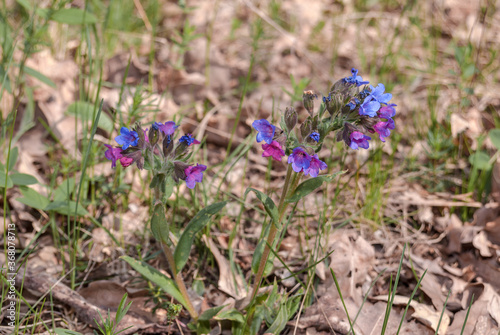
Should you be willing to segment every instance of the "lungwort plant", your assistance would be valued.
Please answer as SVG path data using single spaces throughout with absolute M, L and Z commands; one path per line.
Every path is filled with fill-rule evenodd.
M 164 123 L 153 123 L 150 129 L 143 130 L 137 123 L 132 130 L 125 127 L 121 128 L 121 134 L 115 138 L 120 147 L 107 146 L 106 158 L 111 159 L 113 167 L 119 162 L 124 168 L 134 164 L 140 169 L 150 170 L 153 176 L 150 186 L 154 191 L 155 203 L 151 219 L 151 229 L 154 236 L 161 244 L 169 264 L 174 281 L 147 264 L 127 256 L 123 257 L 133 268 L 174 298 L 186 308 L 193 319 L 192 327 L 200 334 L 210 332 L 210 320 L 230 320 L 233 334 L 256 334 L 261 330 L 263 320 L 267 325 L 267 333 L 280 333 L 298 309 L 302 292 L 291 295 L 279 295 L 276 282 L 272 289 L 259 294 L 263 278 L 270 272 L 272 265 L 270 253 L 279 243 L 286 225 L 292 218 L 285 219 L 288 207 L 310 194 L 324 183 L 334 180 L 342 171 L 327 175 L 319 175 L 328 165 L 317 155 L 331 133 L 337 141 L 342 141 L 353 150 L 368 149 L 374 135 L 384 142 L 394 128 L 395 104 L 389 103 L 393 95 L 386 93 L 383 83 L 373 86 L 359 76 L 357 69 L 352 69 L 352 75 L 335 82 L 315 111 L 315 103 L 319 97 L 314 91 L 304 91 L 303 104 L 309 114 L 302 124 L 298 124 L 298 113 L 291 107 L 285 109 L 278 127 L 263 119 L 254 121 L 252 125 L 257 132 L 257 142 L 262 142 L 262 155 L 281 162 L 286 156 L 287 170 L 278 205 L 266 194 L 254 188 L 248 188 L 244 196 L 253 191 L 263 205 L 271 220 L 267 238 L 260 241 L 255 251 L 252 266 L 255 276 L 253 287 L 245 299 L 235 305 L 239 309 L 221 305 L 207 310 L 200 315 L 191 302 L 181 272 L 187 261 L 195 235 L 209 222 L 210 218 L 224 207 L 227 202 L 219 202 L 202 209 L 188 224 L 176 244 L 171 239 L 165 204 L 174 183 L 184 180 L 188 188 L 194 188 L 196 182 L 201 182 L 206 166 L 189 164 L 190 148 L 199 143 L 190 133 L 175 140 L 176 124 L 171 121 Z M 301 182 L 304 176 L 311 177 Z

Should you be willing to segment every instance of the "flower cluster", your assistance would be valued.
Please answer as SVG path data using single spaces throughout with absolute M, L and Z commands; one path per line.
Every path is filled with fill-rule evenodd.
M 305 91 L 303 97 L 303 104 L 309 115 L 302 124 L 298 127 L 300 136 L 293 131 L 297 124 L 298 118 L 297 112 L 292 107 L 286 109 L 280 123 L 281 129 L 264 119 L 254 121 L 252 125 L 254 129 L 258 131 L 257 142 L 265 142 L 262 146 L 264 157 L 271 157 L 280 162 L 282 158 L 288 154 L 288 162 L 296 173 L 302 172 L 306 175 L 317 176 L 320 170 L 326 169 L 327 165 L 319 159 L 317 153 L 320 149 L 325 138 L 332 132 L 336 132 L 336 141 L 343 141 L 351 148 L 356 150 L 360 148 L 368 149 L 371 138 L 367 133 L 377 133 L 382 143 L 396 127 L 393 118 L 395 114 L 395 104 L 389 103 L 392 97 L 392 93 L 385 93 L 385 85 L 379 84 L 375 87 L 358 75 L 358 70 L 353 68 L 350 76 L 337 81 L 330 89 L 328 95 L 323 97 L 323 102 L 320 107 L 318 113 L 314 113 L 314 102 L 317 98 L 317 94 L 312 91 Z
M 178 127 L 173 121 L 168 121 L 163 124 L 159 122 L 153 123 L 150 129 L 142 129 L 140 124 L 137 122 L 132 130 L 125 127 L 121 127 L 120 135 L 114 138 L 119 146 L 114 147 L 110 145 L 104 144 L 108 148 L 105 152 L 105 157 L 112 162 L 112 168 L 115 168 L 118 160 L 123 167 L 127 167 L 135 163 L 140 170 L 145 168 L 154 172 L 154 178 L 158 178 L 157 182 L 164 183 L 168 177 L 172 177 L 173 181 L 185 180 L 188 188 L 194 188 L 196 182 L 201 182 L 203 178 L 203 173 L 207 167 L 203 165 L 199 164 L 192 166 L 185 162 L 188 158 L 189 146 L 201 143 L 190 134 L 183 135 L 175 144 L 174 138 L 175 132 Z

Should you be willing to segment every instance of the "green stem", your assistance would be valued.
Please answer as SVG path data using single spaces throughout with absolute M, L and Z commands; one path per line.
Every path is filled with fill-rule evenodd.
M 173 254 L 170 248 L 166 243 L 162 242 L 162 247 L 165 254 L 173 275 L 175 281 L 179 290 L 185 301 L 187 310 L 193 319 L 197 320 L 198 314 L 194 308 L 189 297 L 186 287 L 181 274 L 177 272 L 176 268 L 175 261 Z
M 253 288 L 252 296 L 252 300 L 256 297 L 258 290 L 260 286 L 266 265 L 270 252 L 270 250 L 274 243 L 278 229 L 276 224 L 272 224 L 269 233 L 265 247 L 260 261 Z M 278 208 L 279 214 L 279 223 L 281 223 L 287 207 L 288 203 L 285 202 L 286 196 L 289 189 L 290 181 L 292 173 L 292 168 L 291 163 L 288 167 L 286 176 Z M 291 190 L 294 190 L 299 179 L 298 174 L 295 174 L 293 179 L 292 186 Z
M 181 274 L 177 272 L 174 255 L 173 255 L 172 251 L 168 245 L 162 240 L 161 243 L 162 248 L 165 254 L 170 268 L 176 284 L 179 290 L 185 301 L 186 306 L 185 306 L 191 316 L 195 320 L 197 320 L 198 314 L 194 308 L 189 297 L 184 281 Z M 155 204 L 161 200 L 161 191 L 159 187 L 155 187 L 154 190 L 155 200 Z

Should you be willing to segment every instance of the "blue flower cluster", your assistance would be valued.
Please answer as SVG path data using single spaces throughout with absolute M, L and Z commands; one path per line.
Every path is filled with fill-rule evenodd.
M 358 70 L 353 68 L 350 76 L 337 81 L 331 88 L 328 95 L 323 97 L 323 103 L 316 115 L 314 111 L 314 102 L 317 98 L 317 94 L 312 91 L 305 91 L 303 97 L 303 104 L 309 115 L 300 127 L 300 137 L 292 131 L 297 124 L 298 114 L 293 108 L 287 108 L 280 123 L 281 129 L 264 119 L 254 121 L 252 125 L 257 132 L 256 142 L 266 142 L 262 145 L 264 157 L 271 157 L 280 162 L 283 156 L 289 155 L 287 160 L 295 172 L 316 177 L 320 170 L 326 169 L 327 165 L 319 159 L 316 153 L 321 148 L 323 140 L 331 132 L 336 132 L 337 141 L 343 141 L 351 148 L 356 150 L 360 148 L 368 149 L 371 138 L 367 133 L 377 133 L 382 143 L 395 128 L 394 117 L 396 113 L 394 104 L 390 103 L 393 94 L 385 92 L 385 86 L 381 83 L 374 87 L 358 75 Z
M 156 176 L 164 181 L 167 176 L 172 176 L 174 181 L 185 180 L 188 188 L 194 188 L 196 182 L 201 182 L 203 178 L 203 172 L 208 167 L 198 164 L 194 166 L 184 163 L 189 145 L 201 143 L 190 134 L 187 134 L 181 137 L 175 146 L 172 139 L 178 126 L 172 121 L 168 121 L 163 124 L 159 122 L 153 122 L 150 130 L 146 129 L 142 129 L 139 123 L 136 124 L 133 130 L 123 127 L 120 130 L 120 135 L 116 136 L 115 140 L 119 146 L 115 147 L 105 144 L 107 148 L 105 152 L 105 157 L 112 162 L 112 167 L 115 168 L 118 160 L 123 167 L 127 167 L 134 163 L 139 169 L 143 169 L 147 161 L 147 168 L 153 171 Z

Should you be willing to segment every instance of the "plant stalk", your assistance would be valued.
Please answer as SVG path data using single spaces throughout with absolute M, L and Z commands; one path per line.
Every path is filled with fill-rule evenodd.
M 174 257 L 172 252 L 170 248 L 167 244 L 162 241 L 161 244 L 172 272 L 174 279 L 179 290 L 185 301 L 187 310 L 193 319 L 197 321 L 198 314 L 194 308 L 189 297 L 185 284 L 182 277 L 181 273 L 178 273 L 176 269 Z
M 197 321 L 198 314 L 194 308 L 189 297 L 184 281 L 181 274 L 177 272 L 174 256 L 169 246 L 162 240 L 161 243 L 162 248 L 165 254 L 175 282 L 180 292 L 184 299 L 186 304 L 186 308 L 193 319 Z M 154 188 L 155 199 L 155 203 L 161 201 L 161 191 L 159 187 Z
M 251 300 L 253 300 L 256 296 L 262 280 L 270 250 L 274 243 L 278 229 L 276 224 L 272 223 L 269 233 L 265 247 L 260 261 L 253 288 L 252 296 Z M 291 164 L 289 163 L 286 176 L 278 208 L 279 214 L 279 223 L 281 223 L 286 209 L 288 204 L 285 201 L 290 185 L 290 181 L 293 169 Z M 294 190 L 297 182 L 299 178 L 296 174 L 293 179 L 292 188 L 290 189 Z

